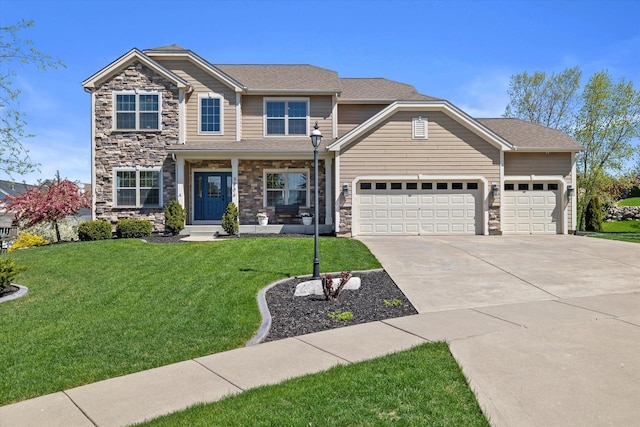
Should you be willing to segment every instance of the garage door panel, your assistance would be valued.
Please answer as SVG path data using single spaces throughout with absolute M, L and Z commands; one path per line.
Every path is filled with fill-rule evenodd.
M 524 191 L 506 190 L 503 195 L 502 228 L 504 234 L 554 234 L 558 232 L 558 212 L 557 205 L 558 195 L 556 191 L 552 190 L 543 191 L 543 190 Z

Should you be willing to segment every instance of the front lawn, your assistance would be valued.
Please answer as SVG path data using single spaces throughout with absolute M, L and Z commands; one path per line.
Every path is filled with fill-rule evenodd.
M 596 233 L 592 234 L 593 237 L 631 242 L 636 243 L 640 243 L 640 221 L 631 221 L 627 220 L 623 221 L 619 221 L 603 222 L 603 233 Z
M 640 197 L 632 197 L 630 198 L 622 199 L 618 202 L 618 206 L 623 207 L 636 206 L 640 206 Z
M 9 254 L 30 269 L 18 277 L 17 282 L 30 288 L 27 296 L 0 304 L 0 351 L 3 369 L 0 378 L 0 405 L 97 381 L 243 346 L 256 331 L 261 320 L 255 299 L 259 289 L 278 279 L 311 273 L 313 257 L 313 238 L 253 238 L 200 243 L 148 244 L 135 239 L 63 244 L 17 251 Z M 357 270 L 379 268 L 379 263 L 362 243 L 354 240 L 323 238 L 319 240 L 322 271 Z
M 267 386 L 247 391 L 211 404 L 195 406 L 184 411 L 162 417 L 141 425 L 150 427 L 167 426 L 371 426 L 489 426 L 463 375 L 445 343 L 431 343 L 419 346 L 407 351 L 369 361 L 351 365 L 335 367 L 325 372 L 295 379 L 273 386 Z

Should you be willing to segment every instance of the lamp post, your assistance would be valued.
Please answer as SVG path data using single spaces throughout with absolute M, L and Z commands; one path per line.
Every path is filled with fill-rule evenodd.
M 320 280 L 320 275 L 319 259 L 318 244 L 319 205 L 318 184 L 318 148 L 321 142 L 322 136 L 317 121 L 316 122 L 314 128 L 310 136 L 312 144 L 314 148 L 314 250 L 313 271 L 312 280 Z

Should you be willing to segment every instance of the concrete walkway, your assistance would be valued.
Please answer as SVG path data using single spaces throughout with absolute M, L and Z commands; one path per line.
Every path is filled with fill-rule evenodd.
M 418 315 L 321 332 L 212 355 L 104 381 L 0 407 L 0 426 L 122 426 L 183 409 L 198 402 L 208 402 L 261 385 L 277 383 L 292 377 L 318 372 L 339 364 L 354 363 L 412 347 L 426 341 L 448 340 L 453 354 L 460 363 L 493 426 L 634 425 L 640 417 L 640 280 L 640 245 L 564 236 L 535 238 L 482 237 L 463 238 L 362 238 L 419 310 Z

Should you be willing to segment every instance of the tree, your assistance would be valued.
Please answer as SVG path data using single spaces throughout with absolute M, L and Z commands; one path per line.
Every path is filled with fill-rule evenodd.
M 578 155 L 577 162 L 578 188 L 578 214 L 580 230 L 584 230 L 586 223 L 586 213 L 587 207 L 594 196 L 604 192 L 608 185 L 609 174 L 621 172 L 624 163 L 632 154 L 631 140 L 640 135 L 640 93 L 634 90 L 632 83 L 624 80 L 614 84 L 609 74 L 605 71 L 594 74 L 579 94 L 581 73 L 577 66 L 547 77 L 545 72 L 536 71 L 532 75 L 526 72 L 512 76 L 509 91 L 510 100 L 503 117 L 514 117 L 565 131 L 584 146 L 584 151 Z
M 22 140 L 34 136 L 27 133 L 24 115 L 19 109 L 18 101 L 21 91 L 14 88 L 12 80 L 18 75 L 15 69 L 16 65 L 34 65 L 41 69 L 65 67 L 63 62 L 41 52 L 33 46 L 33 41 L 21 38 L 18 33 L 35 25 L 33 21 L 23 20 L 12 26 L 0 27 L 0 172 L 4 172 L 11 176 L 15 174 L 22 175 L 36 170 L 38 165 L 31 161 L 28 151 L 24 146 Z
M 521 74 L 512 76 L 508 92 L 510 101 L 505 110 L 504 117 L 513 117 L 561 130 L 569 131 L 571 127 L 582 73 L 578 67 L 574 67 L 565 70 L 558 74 L 552 73 L 549 77 L 545 72 L 535 71 L 532 75 L 525 71 Z
M 68 216 L 75 215 L 81 208 L 90 207 L 90 198 L 86 195 L 82 194 L 77 184 L 66 179 L 61 180 L 58 174 L 55 180 L 47 182 L 24 193 L 18 195 L 5 197 L 2 202 L 7 203 L 7 209 L 16 213 L 17 220 L 24 223 L 27 228 L 43 222 L 50 222 L 55 229 L 57 241 L 61 241 L 58 222 Z

